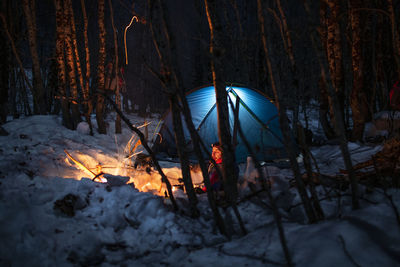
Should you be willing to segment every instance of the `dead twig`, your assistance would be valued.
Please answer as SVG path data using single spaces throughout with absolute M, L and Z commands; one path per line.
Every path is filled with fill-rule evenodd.
M 286 266 L 286 264 L 270 260 L 260 256 L 250 255 L 244 254 L 240 254 L 230 253 L 224 250 L 225 249 L 220 249 L 219 252 L 224 254 L 228 256 L 236 257 L 240 257 L 249 259 L 261 261 L 264 264 L 271 264 L 279 266 Z
M 114 109 L 125 123 L 126 123 L 130 130 L 131 130 L 137 134 L 144 148 L 150 156 L 152 160 L 154 165 L 161 176 L 163 181 L 166 185 L 169 197 L 173 206 L 176 211 L 179 209 L 176 202 L 172 191 L 172 187 L 171 184 L 166 176 L 162 170 L 156 157 L 152 150 L 147 143 L 144 135 L 140 130 L 133 126 L 133 125 L 129 120 L 121 111 L 118 107 L 116 103 L 103 91 L 99 92 L 105 97 L 113 107 Z
M 346 244 L 344 239 L 342 235 L 338 235 L 338 237 L 344 251 L 344 252 L 351 262 L 351 264 L 352 262 L 355 266 L 360 267 L 362 266 L 358 264 L 353 258 L 349 252 L 346 247 Z

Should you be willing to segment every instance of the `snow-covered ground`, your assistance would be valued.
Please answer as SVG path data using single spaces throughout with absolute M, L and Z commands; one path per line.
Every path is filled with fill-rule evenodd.
M 162 265 L 189 266 L 272 266 L 285 264 L 277 229 L 268 201 L 262 195 L 239 203 L 238 207 L 248 234 L 243 236 L 231 209 L 219 208 L 232 234 L 231 241 L 219 234 L 214 222 L 205 194 L 198 195 L 201 215 L 200 219 L 192 219 L 183 212 L 173 212 L 170 202 L 163 197 L 164 188 L 160 181 L 160 177 L 154 170 L 149 175 L 143 170 L 133 170 L 131 160 L 127 158 L 126 147 L 133 134 L 123 124 L 123 134 L 113 135 L 114 126 L 110 117 L 108 135 L 87 135 L 80 131 L 69 131 L 62 126 L 58 116 L 33 116 L 8 122 L 3 127 L 11 134 L 0 137 L 0 266 L 158 266 Z M 326 198 L 322 189 L 317 187 L 321 200 L 321 204 L 327 219 L 315 224 L 307 224 L 296 189 L 289 186 L 293 175 L 289 169 L 281 169 L 275 166 L 267 166 L 272 182 L 272 190 L 280 209 L 289 250 L 295 266 L 400 266 L 400 227 L 392 207 L 380 188 L 370 192 L 361 187 L 361 209 L 353 212 L 348 191 L 339 191 L 341 197 Z M 324 174 L 337 174 L 343 167 L 339 147 L 331 145 L 311 149 Z M 91 181 L 91 171 L 96 172 L 96 165 L 101 165 L 103 171 L 118 179 L 129 176 L 129 185 L 115 186 Z M 382 148 L 350 143 L 349 147 L 352 152 L 354 163 L 365 161 Z M 177 178 L 181 177 L 179 165 L 171 162 L 161 162 L 164 171 L 173 184 L 178 183 Z M 245 182 L 253 179 L 251 169 L 242 164 L 240 175 L 243 183 L 240 187 L 241 197 L 249 193 Z M 183 211 L 187 201 L 183 192 L 178 189 L 174 192 L 178 204 Z M 392 196 L 394 204 L 400 208 L 400 195 L 398 189 L 391 189 L 387 192 Z M 65 150 L 91 170 L 81 170 L 67 156 Z M 158 115 L 150 119 L 149 134 L 151 138 L 159 121 Z M 137 127 L 144 123 L 144 119 L 131 114 L 130 119 Z M 194 184 L 201 183 L 201 176 L 193 168 Z

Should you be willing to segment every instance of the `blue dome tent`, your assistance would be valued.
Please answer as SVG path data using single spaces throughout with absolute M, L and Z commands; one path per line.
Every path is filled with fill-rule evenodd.
M 261 93 L 249 88 L 233 86 L 228 86 L 226 89 L 233 104 L 236 105 L 237 98 L 239 98 L 239 114 L 238 116 L 243 133 L 260 160 L 271 160 L 285 157 L 286 153 L 283 143 L 283 139 L 278 120 L 278 112 L 276 106 L 266 97 Z M 215 90 L 213 86 L 206 86 L 192 91 L 186 96 L 191 112 L 193 122 L 203 141 L 210 153 L 212 144 L 218 141 L 217 114 Z M 156 153 L 165 152 L 171 157 L 177 156 L 172 123 L 172 115 L 170 111 L 166 114 L 153 148 Z M 245 162 L 248 155 L 248 151 L 238 132 L 237 135 L 237 143 L 235 149 L 236 162 Z M 190 149 L 191 141 L 190 134 L 184 122 L 185 141 Z M 233 133 L 234 121 L 234 112 L 229 107 L 229 119 L 231 131 Z M 191 157 L 195 158 L 192 152 Z

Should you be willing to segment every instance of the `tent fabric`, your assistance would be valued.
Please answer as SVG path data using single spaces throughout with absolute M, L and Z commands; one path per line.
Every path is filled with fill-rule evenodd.
M 276 106 L 266 97 L 255 90 L 243 87 L 229 86 L 226 88 L 228 95 L 234 106 L 236 105 L 236 98 L 239 97 L 239 116 L 240 125 L 245 136 L 260 160 L 271 160 L 285 157 L 286 155 L 283 143 L 283 139 L 278 120 L 278 112 Z M 213 86 L 207 86 L 195 90 L 191 92 L 186 96 L 191 112 L 192 120 L 209 152 L 211 153 L 211 144 L 218 142 L 217 112 L 215 91 Z M 172 120 L 172 115 L 169 111 L 165 117 L 157 139 L 153 148 L 157 152 L 165 152 L 171 157 L 177 157 Z M 235 148 L 236 162 L 245 162 L 249 153 L 243 141 L 237 132 L 237 144 Z M 184 128 L 185 140 L 190 151 L 191 140 L 189 132 L 184 122 Z M 229 120 L 231 132 L 233 132 L 234 122 L 234 113 L 230 107 L 229 112 Z

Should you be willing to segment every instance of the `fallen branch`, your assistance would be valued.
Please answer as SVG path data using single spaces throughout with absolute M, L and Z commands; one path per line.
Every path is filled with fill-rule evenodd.
M 88 172 L 92 175 L 93 175 L 93 179 L 97 178 L 97 174 L 93 172 L 87 167 L 82 163 L 78 161 L 78 160 L 73 157 L 72 156 L 67 150 L 64 150 L 64 151 L 68 157 L 70 159 L 82 170 Z
M 222 249 L 220 249 L 219 252 L 228 256 L 237 257 L 247 258 L 248 259 L 260 261 L 264 264 L 271 264 L 281 266 L 286 266 L 286 264 L 270 260 L 260 256 L 251 255 L 243 254 L 238 254 L 227 252 L 226 250 Z
M 163 181 L 166 185 L 168 192 L 169 197 L 175 210 L 177 211 L 178 207 L 173 195 L 172 188 L 172 187 L 168 179 L 162 170 L 155 155 L 147 143 L 147 142 L 144 135 L 140 130 L 133 126 L 133 125 L 129 120 L 121 111 L 116 104 L 104 91 L 100 91 L 100 92 L 109 102 L 117 113 L 130 129 L 137 134 L 144 148 L 150 156 L 152 160 L 154 165 L 161 176 Z

